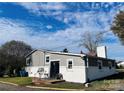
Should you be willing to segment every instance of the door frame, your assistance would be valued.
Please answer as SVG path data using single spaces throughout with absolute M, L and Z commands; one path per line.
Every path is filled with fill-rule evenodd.
M 51 71 L 50 72 L 51 68 L 51 62 L 56 61 L 58 61 L 59 63 L 59 71 L 60 73 L 60 59 L 56 59 L 54 60 L 50 60 L 49 67 L 49 73 L 48 77 L 50 78 L 50 73 Z

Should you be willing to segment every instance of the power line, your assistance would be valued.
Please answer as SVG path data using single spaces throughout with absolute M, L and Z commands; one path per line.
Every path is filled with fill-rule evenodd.
M 60 48 L 64 47 L 71 46 L 77 43 L 79 43 L 79 40 L 74 40 L 76 41 L 72 41 L 72 42 L 65 45 L 60 46 L 52 48 L 51 49 L 51 50 Z M 105 34 L 109 32 L 110 31 L 104 31 L 100 33 L 97 35 Z
M 69 46 L 70 44 L 72 47 L 72 43 L 73 45 L 77 42 L 74 41 L 65 45 L 60 46 L 52 48 L 51 47 L 52 51 L 54 49 L 56 49 Z

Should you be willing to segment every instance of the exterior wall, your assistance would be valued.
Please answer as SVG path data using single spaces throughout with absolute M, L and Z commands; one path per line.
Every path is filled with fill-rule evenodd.
M 46 73 L 50 74 L 50 62 L 52 61 L 59 61 L 60 68 L 60 72 L 63 76 L 63 79 L 69 82 L 74 82 L 85 83 L 86 81 L 85 68 L 84 64 L 85 66 L 85 63 L 81 57 L 80 56 L 66 55 L 62 54 L 58 54 L 46 52 L 45 53 L 41 51 L 37 51 L 32 54 L 32 59 L 33 65 L 28 67 L 26 67 L 26 71 L 29 72 L 29 77 L 40 77 L 39 75 L 37 72 L 39 67 L 40 69 L 41 67 L 45 69 Z M 69 59 L 73 60 L 73 64 L 72 69 L 68 69 L 67 66 L 68 61 Z M 49 54 L 50 61 L 49 63 L 44 62 L 45 58 L 45 56 L 48 56 Z M 44 76 L 43 76 L 40 78 L 44 78 Z
M 49 67 L 47 66 L 29 66 L 31 67 L 26 67 L 25 69 L 28 73 L 29 77 L 40 77 L 39 73 L 37 72 L 39 68 L 44 68 L 44 71 L 45 73 L 42 73 L 45 74 L 46 72 L 47 75 L 49 72 Z M 42 76 L 41 78 L 45 78 L 45 76 L 43 75 Z
M 50 61 L 56 60 L 60 61 L 60 65 L 62 66 L 66 66 L 67 64 L 67 59 L 73 59 L 73 60 L 75 64 L 73 65 L 78 66 L 84 66 L 85 63 L 84 62 L 80 56 L 74 56 L 70 55 L 58 54 L 46 52 L 45 53 L 41 51 L 36 51 L 31 55 L 32 57 L 32 66 L 49 66 L 50 62 L 49 63 L 45 63 L 45 56 L 49 55 L 50 59 Z
M 44 66 L 44 53 L 40 51 L 37 51 L 33 53 L 32 56 L 32 62 L 33 62 L 32 66 Z
M 102 63 L 103 68 L 104 67 L 108 67 L 110 62 L 112 65 L 113 66 L 115 66 L 115 61 L 113 60 L 106 59 L 102 58 L 92 57 L 88 57 L 88 65 L 91 66 L 97 66 L 99 64 L 96 62 L 101 61 Z
M 45 69 L 45 73 L 47 73 L 49 77 L 50 71 L 50 63 L 51 61 L 55 61 L 59 61 L 60 68 L 60 72 L 63 76 L 63 79 L 67 81 L 72 82 L 85 83 L 87 80 L 88 77 L 90 81 L 91 80 L 102 78 L 106 76 L 108 76 L 114 74 L 115 72 L 114 64 L 112 62 L 112 67 L 113 68 L 109 69 L 108 62 L 112 61 L 110 60 L 109 60 L 101 58 L 100 59 L 96 57 L 91 60 L 90 56 L 87 61 L 86 57 L 83 61 L 83 59 L 81 56 L 76 56 L 63 54 L 59 54 L 46 52 L 45 53 L 41 51 L 36 51 L 31 55 L 32 57 L 32 62 L 33 62 L 32 66 L 26 67 L 26 71 L 29 72 L 29 77 L 40 77 L 39 73 L 37 72 L 39 67 L 40 69 L 41 67 Z M 67 65 L 69 59 L 73 60 L 73 64 L 72 69 L 68 69 L 67 66 Z M 99 69 L 97 62 L 98 60 L 102 60 L 102 69 Z M 48 56 L 49 54 L 49 59 L 50 61 L 49 63 L 46 63 L 45 60 L 45 56 Z M 43 74 L 41 78 L 44 78 L 45 77 Z M 86 65 L 85 67 L 85 63 L 87 63 Z M 84 61 L 85 59 L 87 62 Z M 87 69 L 85 68 L 88 67 Z
M 87 75 L 87 79 L 92 80 L 98 79 L 111 75 L 116 73 L 115 66 L 115 61 L 113 60 L 101 58 L 93 57 L 88 57 L 88 58 L 87 62 L 88 60 L 87 64 L 88 64 L 86 71 Z M 101 64 L 99 68 L 99 61 Z
M 105 77 L 116 73 L 115 68 L 108 69 L 110 68 L 108 67 L 102 67 L 102 69 L 97 68 L 99 67 L 90 66 L 89 68 L 88 66 L 87 73 L 87 78 L 89 78 L 89 80 L 93 80 Z
M 67 59 L 73 59 L 74 66 L 84 66 L 85 64 L 81 57 L 79 56 L 77 56 L 65 55 L 59 54 L 47 53 L 44 55 L 49 55 L 50 59 L 50 61 L 54 61 L 55 60 L 60 61 L 60 66 L 67 66 Z M 46 63 L 45 66 L 48 66 L 50 64 Z
M 85 66 L 73 66 L 72 70 L 68 69 L 66 68 L 68 67 L 62 66 L 60 68 L 60 73 L 64 74 L 63 75 L 63 79 L 69 82 L 74 82 L 81 83 L 85 83 L 86 81 L 86 75 L 85 70 Z
M 85 63 L 82 58 L 78 56 L 64 55 L 60 54 L 56 54 L 46 53 L 46 55 L 49 55 L 50 59 L 50 61 L 59 61 L 60 63 L 60 72 L 63 76 L 63 79 L 69 82 L 73 82 L 84 83 L 86 82 L 85 67 L 84 64 L 85 66 Z M 73 64 L 72 69 L 68 69 L 67 67 L 67 63 L 69 59 L 73 60 Z M 51 64 L 46 63 L 45 66 L 49 66 Z

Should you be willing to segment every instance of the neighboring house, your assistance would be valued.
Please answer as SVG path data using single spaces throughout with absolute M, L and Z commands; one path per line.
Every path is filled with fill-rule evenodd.
M 115 60 L 107 59 L 106 58 L 94 57 L 83 54 L 63 53 L 65 52 L 55 52 L 43 50 L 35 50 L 26 56 L 26 63 L 27 65 L 26 70 L 29 74 L 29 77 L 33 77 L 48 78 L 54 78 L 58 75 L 57 74 L 61 73 L 63 79 L 69 82 L 72 82 L 85 83 L 89 81 L 105 77 L 110 75 L 115 74 Z
M 118 63 L 117 61 L 117 66 L 122 67 L 120 66 L 124 67 L 124 61 L 119 61 Z

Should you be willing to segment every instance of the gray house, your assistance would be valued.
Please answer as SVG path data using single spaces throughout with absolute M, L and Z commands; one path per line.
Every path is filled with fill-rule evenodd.
M 25 68 L 29 75 L 29 77 L 33 77 L 48 78 L 56 78 L 58 75 L 62 77 L 60 78 L 63 79 L 67 81 L 72 82 L 85 83 L 89 81 L 101 78 L 114 74 L 115 74 L 115 60 L 109 59 L 104 58 L 96 57 L 89 56 L 85 54 L 75 54 L 71 53 L 57 52 L 42 50 L 34 50 L 26 56 L 26 63 L 27 67 Z

